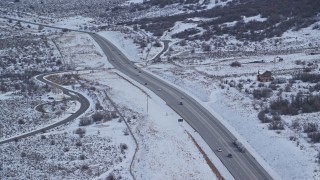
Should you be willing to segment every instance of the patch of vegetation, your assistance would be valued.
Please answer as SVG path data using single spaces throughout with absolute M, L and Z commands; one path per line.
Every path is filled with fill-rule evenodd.
M 272 96 L 272 89 L 268 88 L 261 88 L 253 90 L 253 97 L 256 99 L 268 98 Z
M 176 38 L 185 39 L 192 35 L 196 34 L 200 32 L 200 30 L 196 28 L 191 28 L 187 29 L 183 31 L 172 35 L 172 38 Z
M 270 108 L 271 110 L 283 115 L 297 115 L 300 113 L 306 113 L 319 112 L 320 110 L 320 95 L 313 95 L 311 94 L 305 95 L 300 92 L 296 96 L 292 96 L 291 101 L 287 99 L 280 98 L 274 101 L 270 101 Z
M 241 67 L 241 63 L 237 61 L 235 61 L 231 63 L 230 66 L 233 67 Z
M 303 73 L 293 76 L 293 80 L 300 80 L 304 82 L 315 83 L 316 83 L 320 82 L 320 74 L 314 74 L 306 73 Z
M 140 28 L 153 33 L 156 36 L 161 36 L 163 32 L 169 30 L 178 21 L 183 21 L 189 18 L 199 17 L 200 18 L 212 18 L 212 20 L 200 23 L 199 26 L 205 29 L 205 31 L 202 35 L 198 35 L 192 38 L 202 40 L 208 40 L 215 36 L 219 36 L 225 34 L 234 35 L 238 40 L 260 41 L 266 38 L 277 37 L 281 36 L 286 31 L 290 29 L 297 30 L 307 27 L 316 22 L 315 16 L 320 12 L 320 1 L 310 1 L 298 0 L 294 1 L 288 0 L 284 0 L 280 1 L 276 0 L 261 0 L 257 1 L 247 0 L 241 0 L 229 2 L 227 6 L 213 8 L 208 10 L 198 11 L 191 13 L 174 15 L 172 16 L 152 18 L 146 18 L 132 22 L 128 22 L 125 24 L 141 24 Z M 259 15 L 266 20 L 262 21 L 252 20 L 246 23 L 243 19 L 244 15 L 246 17 L 258 16 Z M 180 1 L 151 1 L 152 3 L 163 4 L 161 7 L 174 2 L 180 3 Z M 234 26 L 225 26 L 224 23 L 233 22 L 238 21 Z

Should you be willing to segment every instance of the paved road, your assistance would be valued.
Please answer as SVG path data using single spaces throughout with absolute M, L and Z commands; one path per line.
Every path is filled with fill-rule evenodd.
M 20 19 L 12 18 L 10 17 L 0 16 L 0 18 L 5 19 L 16 21 L 17 21 L 29 24 L 37 25 L 41 26 L 55 29 L 59 29 L 63 30 L 72 31 L 86 33 L 91 33 L 88 31 L 86 31 L 75 29 L 66 28 L 54 26 L 40 23 L 32 22 Z
M 227 128 L 224 127 L 213 115 L 194 99 L 182 91 L 174 87 L 154 76 L 140 69 L 136 66 L 119 50 L 110 42 L 97 34 L 91 34 L 95 41 L 99 44 L 113 66 L 139 83 L 144 85 L 160 97 L 174 110 L 192 126 L 202 137 L 233 176 L 237 179 L 249 180 L 251 179 L 255 180 L 272 179 L 272 178 L 261 166 L 249 152 L 241 153 L 233 144 L 234 137 Z M 227 153 L 232 153 L 233 157 L 231 158 L 227 157 Z M 221 147 L 222 152 L 217 152 L 218 147 Z M 183 105 L 180 104 L 181 101 Z
M 47 84 L 55 87 L 62 90 L 64 94 L 68 95 L 69 96 L 73 99 L 80 102 L 81 104 L 80 108 L 74 113 L 70 116 L 63 120 L 50 125 L 24 134 L 9 138 L 4 140 L 0 140 L 0 145 L 6 143 L 13 141 L 16 139 L 19 139 L 34 135 L 42 132 L 56 127 L 66 123 L 73 120 L 77 118 L 81 115 L 89 108 L 90 104 L 90 102 L 84 96 L 77 92 L 69 90 L 51 82 L 43 78 L 47 75 L 49 74 L 43 74 L 38 76 L 37 75 L 36 79 L 43 82 Z

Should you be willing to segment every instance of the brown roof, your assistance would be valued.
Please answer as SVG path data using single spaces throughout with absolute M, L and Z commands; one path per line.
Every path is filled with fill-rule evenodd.
M 272 72 L 268 71 L 266 71 L 259 76 L 271 76 L 272 74 Z

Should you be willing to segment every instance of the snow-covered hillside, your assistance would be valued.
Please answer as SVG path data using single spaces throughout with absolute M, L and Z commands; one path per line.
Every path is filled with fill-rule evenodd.
M 320 120 L 320 73 L 319 69 L 320 55 L 320 1 L 289 0 L 249 1 L 221 0 L 146 0 L 94 0 L 90 1 L 80 0 L 20 0 L 10 1 L 0 1 L 0 17 L 8 17 L 61 27 L 99 33 L 113 43 L 135 64 L 191 95 L 218 118 L 246 147 L 275 179 L 320 179 Z M 226 179 L 234 179 L 202 139 L 186 122 L 178 122 L 179 116 L 154 94 L 113 68 L 96 42 L 87 34 L 49 28 L 4 18 L 0 18 L 0 141 L 40 128 L 61 120 L 78 110 L 79 104 L 58 90 L 35 80 L 33 76 L 48 72 L 58 72 L 47 79 L 83 94 L 90 102 L 90 109 L 83 115 L 75 120 L 57 128 L 23 139 L 17 138 L 14 142 L 0 145 L 0 179 L 135 179 L 177 179 L 220 179 L 220 175 Z M 271 72 L 270 81 L 260 82 L 257 77 L 266 71 Z M 153 59 L 163 48 L 169 40 L 169 49 L 157 59 Z M 208 165 L 208 160 L 218 169 Z

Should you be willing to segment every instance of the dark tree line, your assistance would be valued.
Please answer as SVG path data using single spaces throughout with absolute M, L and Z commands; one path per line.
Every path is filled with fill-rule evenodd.
M 266 38 L 281 36 L 286 31 L 290 29 L 297 30 L 308 26 L 316 22 L 316 16 L 320 11 L 320 1 L 308 0 L 284 0 L 280 1 L 276 0 L 239 0 L 228 3 L 228 6 L 216 7 L 208 10 L 196 11 L 192 13 L 175 15 L 171 16 L 154 18 L 146 18 L 133 22 L 128 22 L 125 24 L 140 24 L 141 28 L 152 33 L 157 36 L 161 36 L 163 32 L 169 30 L 178 21 L 183 21 L 189 18 L 195 17 L 204 18 L 213 18 L 213 20 L 200 23 L 198 26 L 204 28 L 206 32 L 201 35 L 193 37 L 202 40 L 208 40 L 214 36 L 217 35 L 229 34 L 234 36 L 238 39 L 243 39 L 253 41 L 260 41 Z M 242 16 L 249 17 L 256 16 L 259 15 L 267 20 L 262 22 L 253 20 L 246 23 L 242 20 Z M 234 26 L 223 26 L 224 23 L 229 22 L 233 22 L 238 21 Z M 160 1 L 163 3 L 167 3 L 172 1 Z

